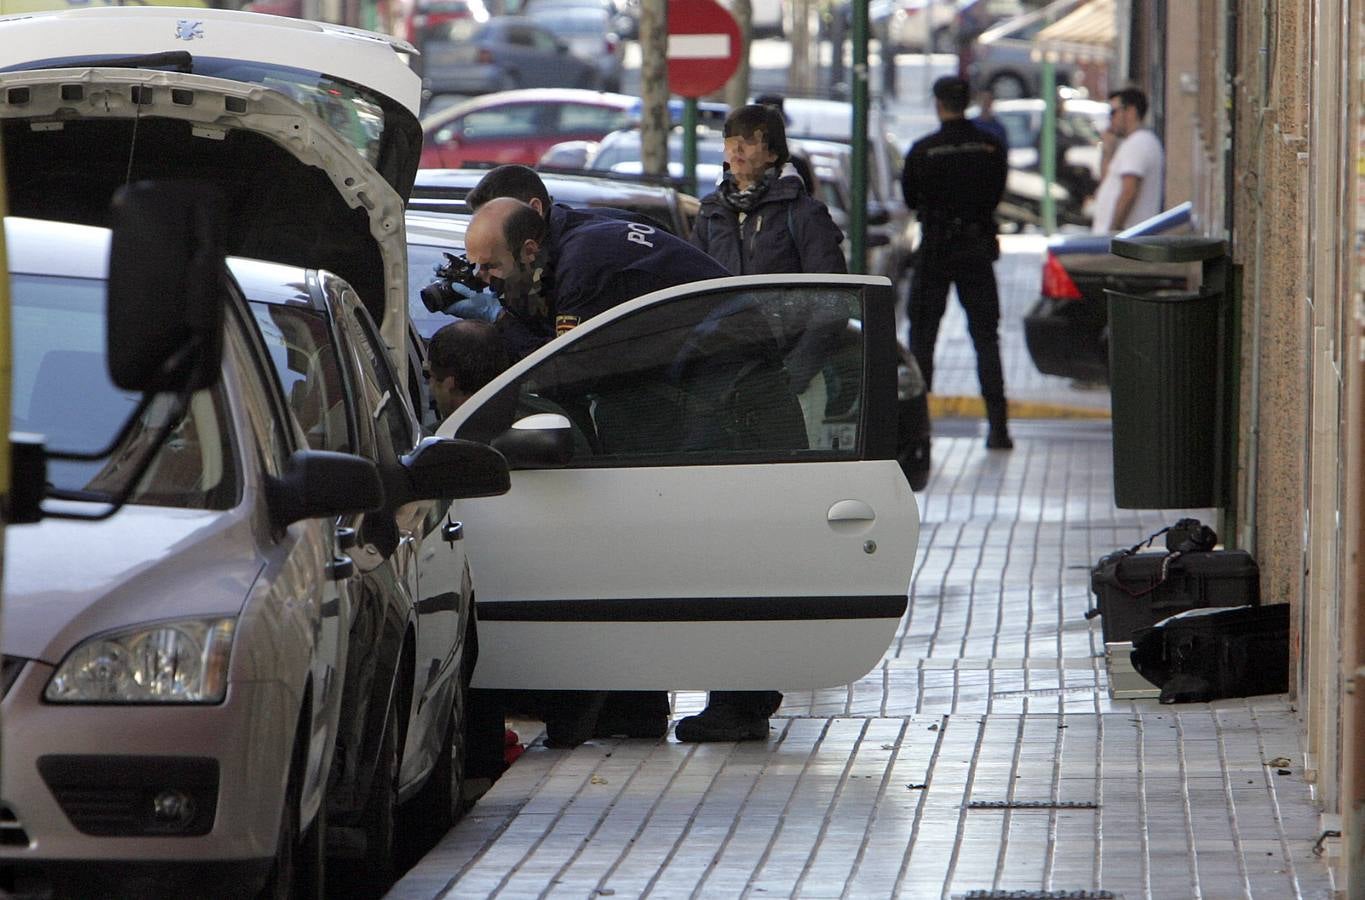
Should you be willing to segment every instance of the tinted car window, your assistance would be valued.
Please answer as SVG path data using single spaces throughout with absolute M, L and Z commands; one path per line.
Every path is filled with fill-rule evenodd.
M 19 274 L 12 277 L 13 369 L 11 430 L 43 434 L 49 450 L 91 453 L 106 448 L 135 409 L 141 395 L 116 389 L 107 373 L 105 346 L 105 282 L 101 280 Z M 235 504 L 239 491 L 239 479 L 225 399 L 219 387 L 194 394 L 184 420 L 172 431 L 128 502 L 149 505 L 222 510 Z M 155 401 L 138 419 L 124 443 L 110 458 L 93 462 L 50 460 L 47 477 L 55 488 L 72 491 L 111 492 L 122 486 L 122 464 L 127 455 L 155 434 L 171 408 L 169 398 Z
M 610 107 L 579 104 L 563 104 L 560 108 L 558 131 L 566 134 L 587 132 L 606 133 L 627 127 L 630 122 L 630 116 L 626 111 Z
M 355 452 L 354 426 L 349 417 L 341 371 L 324 316 L 315 310 L 274 304 L 252 303 L 251 308 L 290 406 L 303 429 L 311 448 L 339 452 Z
M 538 134 L 540 130 L 539 120 L 540 107 L 531 104 L 515 105 L 470 112 L 464 116 L 460 127 L 464 138 L 471 140 L 491 140 Z M 447 131 L 443 128 L 436 140 L 448 139 L 441 136 Z
M 550 357 L 507 386 L 459 428 L 459 436 L 488 441 L 519 418 L 549 411 L 566 415 L 576 425 L 574 466 L 615 465 L 627 460 L 636 465 L 720 465 L 772 459 L 857 459 L 864 348 L 856 327 L 862 313 L 857 292 L 825 288 L 796 288 L 780 292 L 711 294 L 651 307 L 598 329 Z

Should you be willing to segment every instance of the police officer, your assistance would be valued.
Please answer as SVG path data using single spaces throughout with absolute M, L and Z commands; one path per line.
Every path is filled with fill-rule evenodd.
M 934 348 L 950 285 L 955 283 L 977 357 L 977 373 L 989 423 L 986 446 L 991 449 L 1011 449 L 998 334 L 999 297 L 992 263 L 1000 256 L 993 213 L 1004 191 L 1008 169 L 1006 146 L 964 118 L 970 92 L 965 79 L 953 76 L 939 78 L 932 87 L 941 130 L 916 142 L 907 154 L 901 183 L 907 205 L 916 210 L 923 232 L 909 300 L 910 344 L 928 390 L 932 390 Z
M 662 288 L 729 275 L 721 265 L 686 242 L 654 226 L 564 208 L 559 227 L 552 232 L 547 222 L 535 209 L 519 200 L 503 197 L 490 200 L 471 218 L 466 235 L 466 256 L 500 297 L 502 310 L 495 321 L 517 359 L 593 316 L 625 301 Z

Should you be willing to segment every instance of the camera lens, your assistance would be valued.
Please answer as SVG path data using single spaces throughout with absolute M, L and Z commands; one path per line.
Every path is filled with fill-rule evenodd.
M 426 309 L 433 313 L 440 313 L 462 298 L 457 294 L 443 281 L 436 281 L 421 289 L 419 295 Z

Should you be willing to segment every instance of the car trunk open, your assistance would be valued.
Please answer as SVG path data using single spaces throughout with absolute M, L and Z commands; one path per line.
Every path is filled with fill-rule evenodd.
M 12 214 L 106 226 L 113 191 L 128 181 L 153 178 L 191 178 L 212 184 L 228 200 L 228 253 L 335 272 L 354 286 L 382 328 L 387 344 L 402 349 L 406 332 L 406 280 L 402 197 L 328 126 L 298 103 L 270 89 L 200 76 L 133 69 L 71 69 L 4 73 L 0 78 L 0 116 Z

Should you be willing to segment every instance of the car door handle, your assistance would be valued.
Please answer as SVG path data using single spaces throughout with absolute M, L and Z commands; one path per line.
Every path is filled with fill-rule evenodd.
M 463 527 L 462 522 L 447 521 L 442 527 L 442 538 L 446 541 L 452 543 L 463 539 Z
M 830 522 L 859 521 L 870 521 L 875 520 L 875 513 L 870 504 L 859 500 L 845 499 L 836 502 L 829 508 L 826 519 Z
M 338 555 L 327 565 L 326 570 L 328 579 L 335 581 L 345 580 L 354 574 L 354 563 L 349 555 Z

